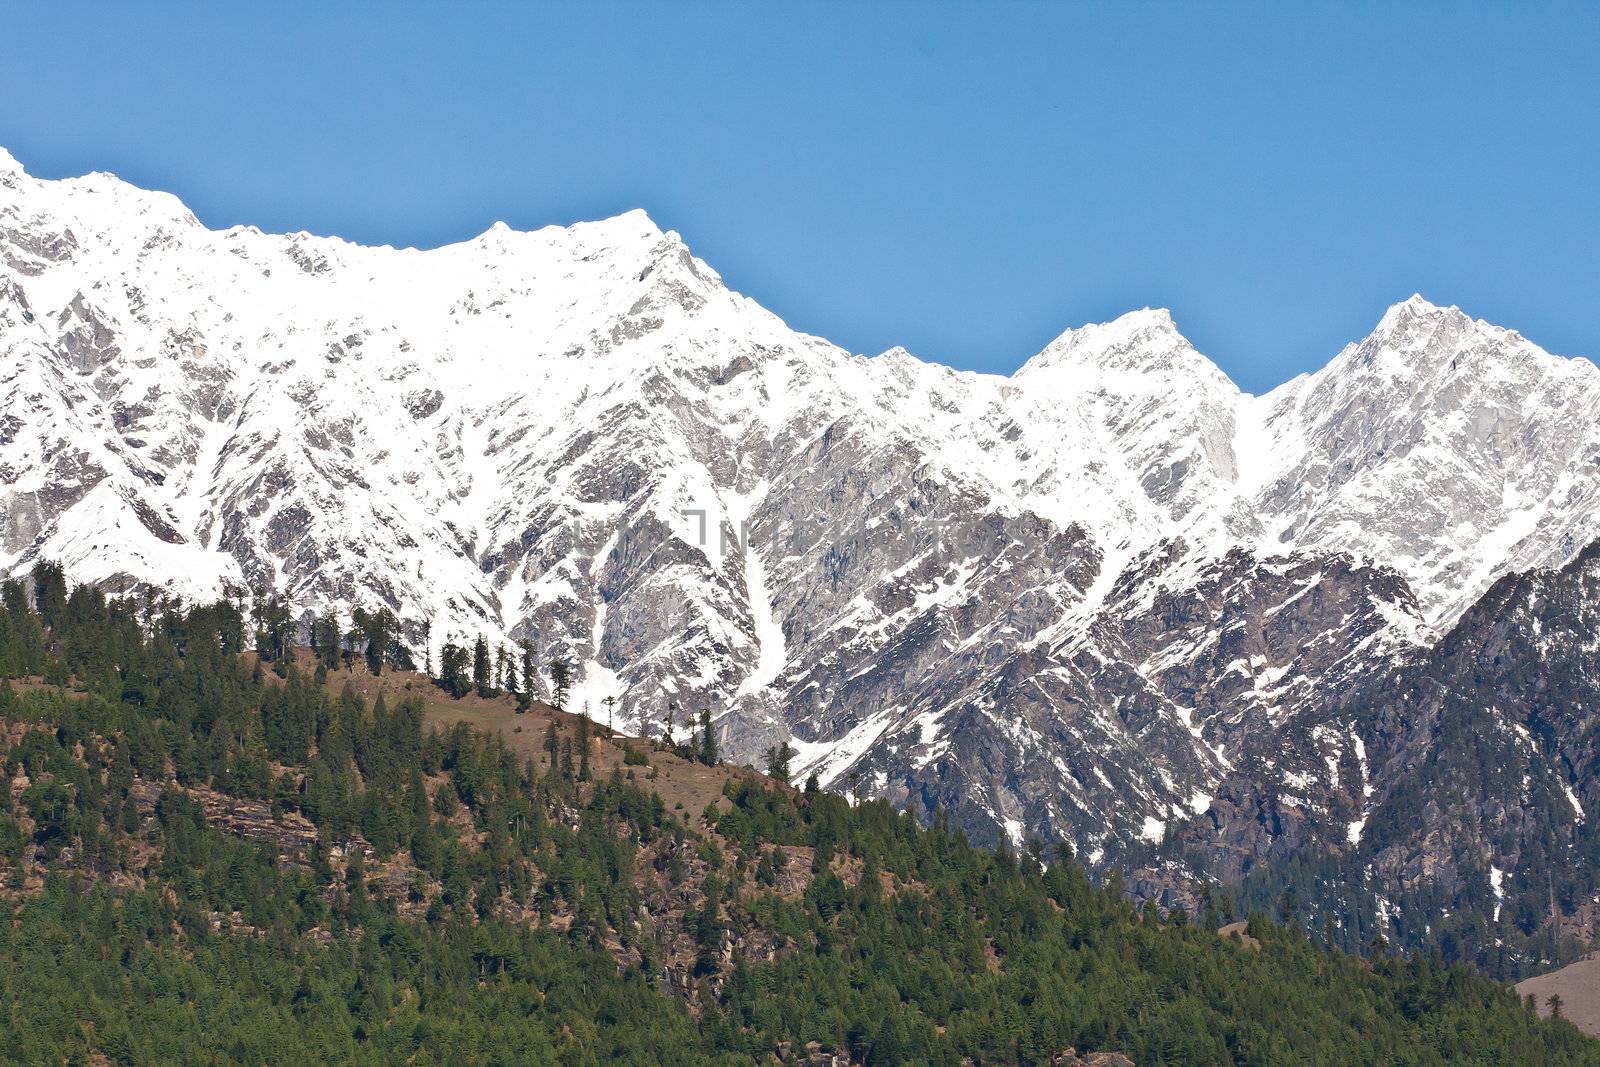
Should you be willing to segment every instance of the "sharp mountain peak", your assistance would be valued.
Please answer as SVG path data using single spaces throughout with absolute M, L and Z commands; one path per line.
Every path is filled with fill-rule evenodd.
M 212 597 L 228 584 L 278 593 L 304 613 L 391 607 L 410 641 L 483 633 L 507 644 L 525 636 L 572 662 L 585 700 L 624 694 L 633 726 L 659 725 L 670 704 L 718 707 L 730 750 L 749 757 L 786 738 L 831 782 L 860 770 L 875 789 L 957 808 L 971 829 L 1070 839 L 1087 853 L 1152 836 L 1211 793 L 1242 747 L 1412 639 L 1417 620 L 1449 622 L 1507 569 L 1560 563 L 1593 537 L 1600 496 L 1592 396 L 1521 355 L 1517 375 L 1423 379 L 1387 350 L 1407 330 L 1445 361 L 1501 357 L 1454 313 L 1412 297 L 1384 317 L 1396 335 L 1372 342 L 1378 374 L 1343 356 L 1265 404 L 1243 394 L 1154 307 L 1064 332 L 1012 377 L 954 372 L 894 350 L 872 360 L 800 333 L 736 293 L 643 212 L 523 233 L 501 226 L 454 246 L 424 252 L 172 225 L 166 194 L 104 195 L 107 183 L 6 179 L 0 183 L 0 367 L 21 370 L 0 380 L 0 573 L 25 574 L 37 559 L 58 559 L 75 579 Z

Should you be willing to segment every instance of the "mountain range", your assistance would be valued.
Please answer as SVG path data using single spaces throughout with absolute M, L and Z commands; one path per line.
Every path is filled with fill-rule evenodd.
M 483 636 L 575 662 L 577 703 L 617 698 L 618 725 L 647 736 L 709 708 L 726 752 L 754 762 L 771 744 L 793 744 L 797 774 L 952 820 L 981 842 L 1065 844 L 1092 867 L 1123 869 L 1149 895 L 1185 894 L 1194 884 L 1296 881 L 1312 906 L 1335 909 L 1333 886 L 1367 886 L 1348 908 L 1390 936 L 1421 943 L 1453 912 L 1521 924 L 1523 937 L 1592 932 L 1583 884 L 1558 897 L 1553 870 L 1587 869 L 1587 812 L 1594 811 L 1597 553 L 1583 551 L 1600 532 L 1600 369 L 1550 354 L 1517 333 L 1411 296 L 1322 367 L 1257 397 L 1241 391 L 1157 309 L 1067 331 L 1009 376 L 959 372 L 896 349 L 867 358 L 788 328 L 641 213 L 523 233 L 498 224 L 471 241 L 426 251 L 204 226 L 177 199 L 102 175 L 41 181 L 0 149 L 0 575 L 57 560 L 73 580 L 200 599 L 272 590 L 301 616 L 389 607 L 412 647 Z

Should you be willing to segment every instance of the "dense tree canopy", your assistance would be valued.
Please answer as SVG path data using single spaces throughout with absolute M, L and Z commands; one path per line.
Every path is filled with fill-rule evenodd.
M 0 592 L 0 755 L 11 789 L 0 789 L 0 874 L 13 921 L 0 924 L 0 1062 L 58 1062 L 98 1055 L 113 1062 L 757 1063 L 813 1040 L 868 1064 L 1039 1064 L 1065 1048 L 1123 1050 L 1141 1064 L 1600 1063 L 1600 1048 L 1563 1021 L 1540 1021 L 1502 985 L 1423 955 L 1363 961 L 1256 915 L 1242 937 L 1221 937 L 1204 923 L 1131 907 L 1115 884 L 1095 886 L 1074 863 L 975 849 L 940 820 L 926 828 L 888 806 L 729 773 L 723 795 L 703 813 L 672 810 L 649 785 L 667 746 L 628 743 L 626 765 L 590 772 L 588 724 L 539 732 L 532 757 L 515 755 L 501 735 L 430 727 L 423 704 L 330 687 L 297 665 L 280 608 L 264 598 L 253 643 L 237 605 L 153 608 L 66 586 L 47 572 L 32 594 L 14 582 Z M 481 691 L 472 649 L 454 648 L 445 675 Z M 368 646 L 356 669 L 381 670 L 399 661 Z M 357 629 L 375 644 L 393 632 L 382 618 Z

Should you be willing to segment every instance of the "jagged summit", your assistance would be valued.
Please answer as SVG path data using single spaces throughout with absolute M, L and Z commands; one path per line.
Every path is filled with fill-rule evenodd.
M 1389 325 L 1313 374 L 1262 397 L 1246 397 L 1155 308 L 1064 332 L 1013 377 L 955 372 L 896 350 L 868 359 L 795 331 L 722 280 L 644 212 L 525 233 L 497 226 L 471 240 L 429 251 L 366 247 L 331 238 L 182 225 L 176 199 L 121 186 L 15 179 L 0 189 L 0 574 L 57 558 L 75 579 L 207 598 L 228 589 L 276 591 L 303 613 L 389 606 L 410 640 L 528 639 L 576 664 L 580 701 L 619 696 L 630 729 L 660 728 L 671 705 L 717 709 L 728 750 L 749 758 L 787 738 L 821 777 L 958 808 L 973 831 L 1069 837 L 1087 853 L 1139 841 L 1210 793 L 1243 747 L 1315 705 L 1319 693 L 1448 623 L 1508 568 L 1561 563 L 1597 533 L 1600 386 L 1522 340 L 1407 300 Z M 1387 370 L 1415 347 L 1444 370 L 1430 376 Z
M 1532 404 L 1545 379 L 1573 382 L 1572 388 L 1584 390 L 1597 368 L 1586 358 L 1558 356 L 1541 349 L 1516 330 L 1473 317 L 1456 306 L 1439 306 L 1416 295 L 1388 308 L 1367 338 L 1348 346 L 1332 363 L 1309 377 L 1324 388 L 1333 380 L 1353 377 L 1371 378 L 1370 388 L 1390 397 L 1391 405 L 1406 397 L 1417 403 L 1428 404 L 1427 396 L 1441 390 L 1457 405 L 1467 393 L 1488 393 L 1497 407 L 1524 400 Z
M 1128 312 L 1108 322 L 1092 323 L 1065 330 L 1020 369 L 1018 373 L 1077 360 L 1102 358 L 1106 353 L 1145 352 L 1155 348 L 1166 349 L 1175 344 L 1187 344 L 1178 331 L 1169 310 L 1163 308 L 1153 309 L 1149 307 Z
M 1377 323 L 1368 339 L 1392 338 L 1402 342 L 1423 332 L 1445 327 L 1459 329 L 1474 322 L 1460 308 L 1453 305 L 1446 307 L 1434 304 L 1417 293 L 1409 298 L 1390 306 Z M 1479 320 L 1480 325 L 1488 326 Z
M 477 240 L 484 241 L 511 239 L 523 237 L 561 237 L 599 247 L 622 245 L 632 243 L 655 243 L 664 239 L 679 240 L 675 232 L 661 230 L 645 210 L 635 208 L 607 218 L 579 221 L 566 225 L 551 225 L 532 230 L 519 230 L 502 221 L 495 221 Z
M 1146 308 L 1129 312 L 1108 323 L 1090 324 L 1065 331 L 1015 372 L 1019 381 L 1044 376 L 1059 388 L 1064 374 L 1093 388 L 1103 386 L 1116 390 L 1144 391 L 1151 383 L 1131 381 L 1129 376 L 1162 380 L 1168 388 L 1181 388 L 1173 384 L 1186 379 L 1202 383 L 1199 388 L 1238 392 L 1228 376 L 1184 337 L 1166 308 Z M 1118 384 L 1097 381 L 1111 375 L 1119 376 Z

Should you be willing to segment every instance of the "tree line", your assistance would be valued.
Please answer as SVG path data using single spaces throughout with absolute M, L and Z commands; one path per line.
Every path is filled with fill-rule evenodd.
M 48 582 L 0 588 L 0 768 L 0 873 L 13 916 L 0 926 L 0 1062 L 299 1062 L 754 1064 L 813 1043 L 865 1064 L 1044 1064 L 1065 1048 L 1121 1050 L 1142 1064 L 1471 1063 L 1600 1063 L 1598 1047 L 1563 1021 L 1540 1020 L 1504 986 L 1426 952 L 1364 960 L 1256 912 L 1239 938 L 1220 938 L 1209 924 L 1234 916 L 1224 901 L 1204 920 L 1130 905 L 1114 879 L 1098 885 L 1065 854 L 978 849 L 938 813 L 927 827 L 882 801 L 853 802 L 818 788 L 730 776 L 718 800 L 696 814 L 670 806 L 652 786 L 649 758 L 604 769 L 590 763 L 589 720 L 551 721 L 538 751 L 517 750 L 499 733 L 431 728 L 420 700 L 364 699 L 354 686 L 330 687 L 287 656 L 270 663 L 249 655 L 236 603 L 160 609 Z M 225 830 L 204 806 L 211 795 L 270 813 L 257 830 L 312 829 L 304 848 Z

